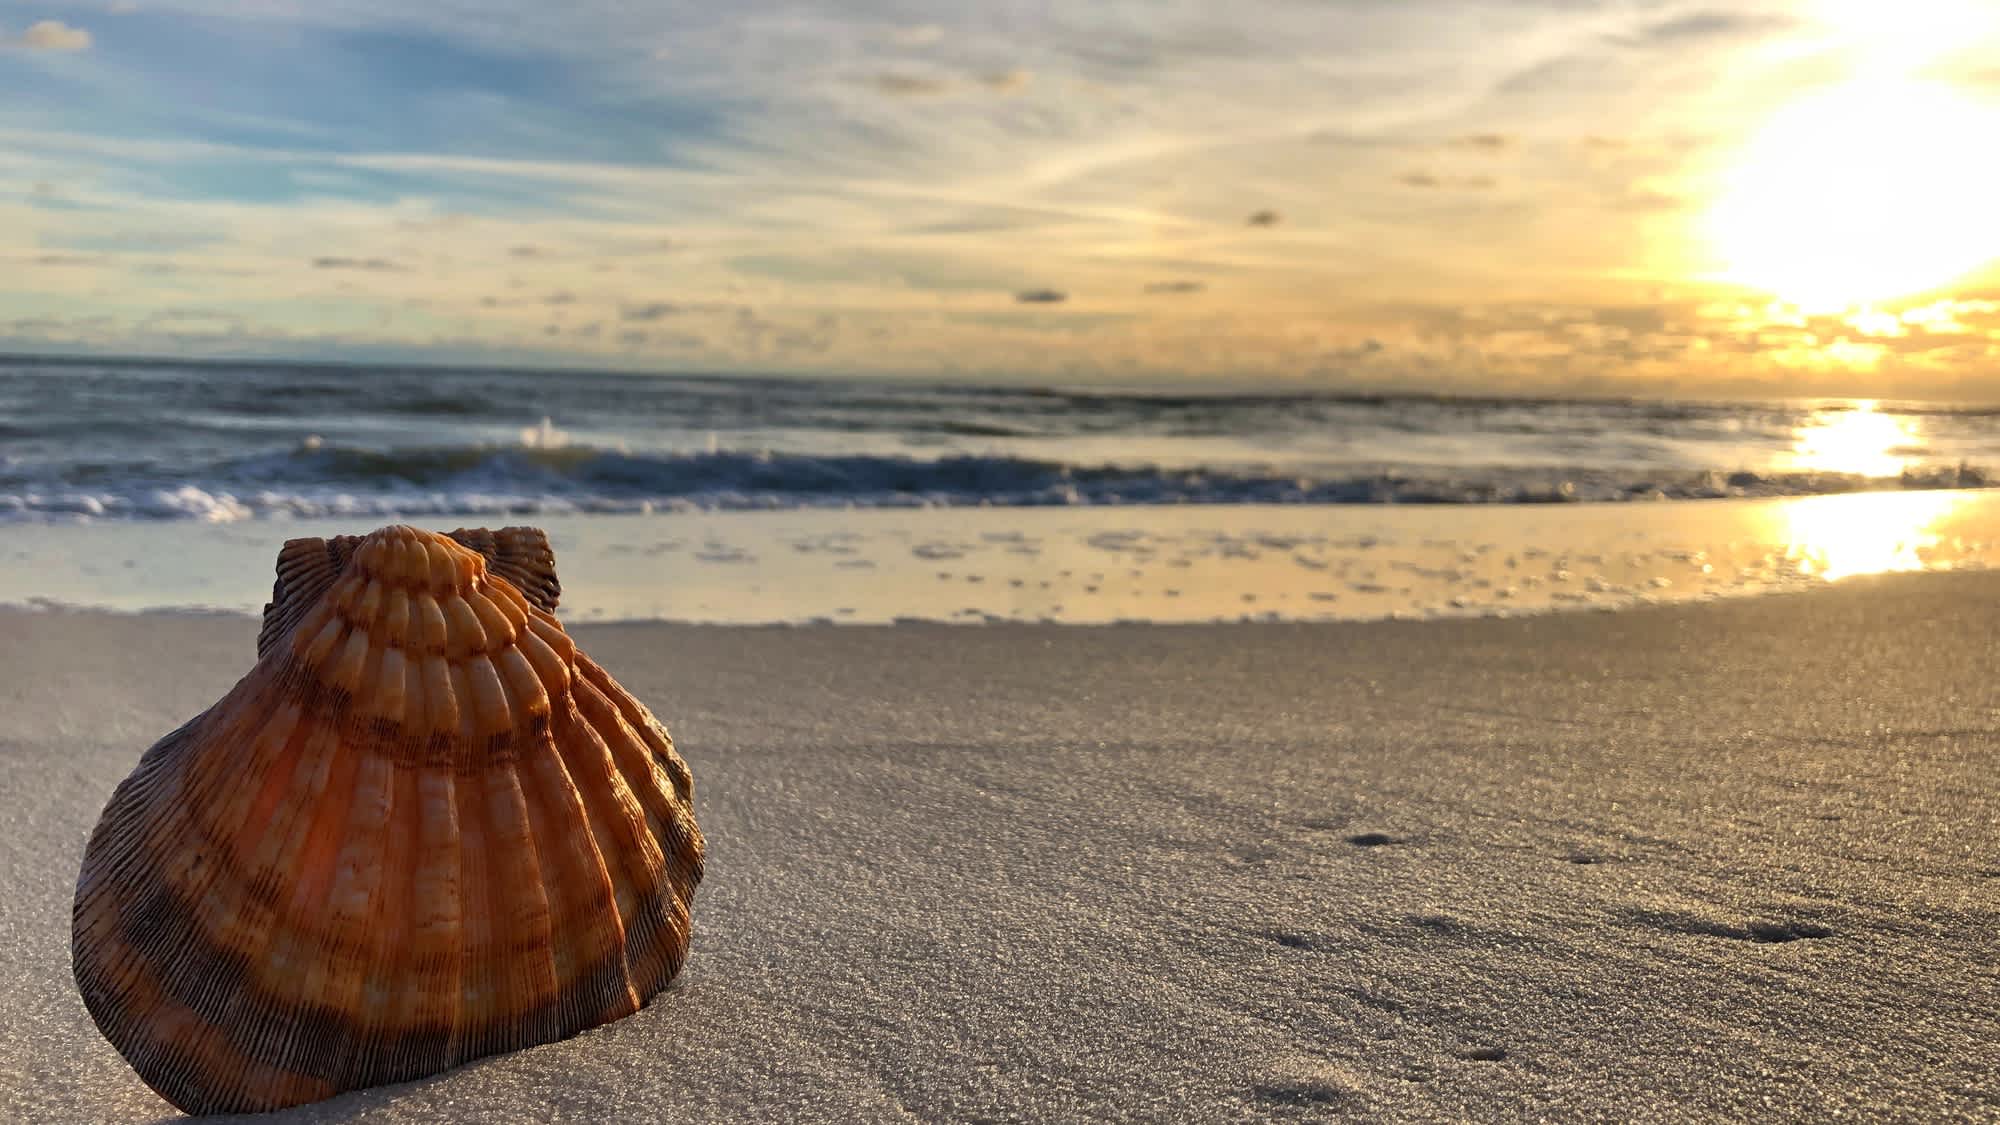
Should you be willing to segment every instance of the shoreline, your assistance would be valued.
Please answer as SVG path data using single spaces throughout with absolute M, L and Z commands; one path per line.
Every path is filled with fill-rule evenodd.
M 567 1041 L 256 1120 L 311 1122 L 472 1120 L 1463 1119 L 2000 1119 L 2000 1065 L 1981 1046 L 2000 1040 L 2000 797 L 1992 783 L 2000 730 L 1987 668 L 2000 624 L 2000 573 L 1857 578 L 1802 596 L 1505 619 L 1181 626 L 805 629 L 663 624 L 575 625 L 578 642 L 662 716 L 692 767 L 712 865 L 695 903 L 696 942 L 684 979 L 638 1015 Z M 0 1018 L 37 1031 L 5 1048 L 0 1095 L 29 1121 L 175 1120 L 94 1032 L 68 979 L 67 922 L 75 860 L 96 811 L 145 745 L 218 697 L 249 665 L 254 624 L 239 618 L 0 612 L 0 676 L 15 723 L 0 739 L 0 927 L 17 938 L 0 950 Z
M 1313 621 L 1518 615 L 1556 608 L 1621 608 L 1823 587 L 1871 572 L 1975 570 L 2000 565 L 2000 490 L 1881 493 L 1787 499 L 1560 505 L 1398 506 L 1193 505 L 1125 508 L 1000 508 L 580 516 L 544 518 L 563 577 L 566 621 L 687 621 L 720 624 L 887 623 L 898 620 L 1047 623 Z M 16 527 L 0 557 L 0 604 L 51 603 L 123 610 L 175 607 L 258 612 L 268 595 L 272 562 L 284 539 L 372 530 L 373 521 L 283 520 L 235 524 L 116 522 Z
M 570 631 L 638 627 L 660 627 L 673 630 L 805 632 L 816 631 L 879 631 L 942 628 L 952 630 L 1052 629 L 1066 633 L 1112 630 L 1219 630 L 1269 628 L 1331 628 L 1372 625 L 1400 626 L 1480 621 L 1517 621 L 1566 616 L 1605 616 L 1723 605 L 1741 601 L 1788 600 L 1814 596 L 1880 580 L 1909 581 L 1987 574 L 1994 568 L 1982 565 L 1965 568 L 1891 572 L 1846 577 L 1840 584 L 1825 582 L 1794 582 L 1757 590 L 1673 599 L 1636 599 L 1620 602 L 1568 601 L 1482 613 L 1457 613 L 1397 611 L 1376 616 L 1284 618 L 1251 614 L 1208 620 L 1155 620 L 1124 618 L 1105 620 L 1016 619 L 958 614 L 935 617 L 899 615 L 876 621 L 818 616 L 799 620 L 721 621 L 692 618 L 592 616 L 586 620 L 564 623 Z M 43 596 L 0 602 L 0 628 L 8 615 L 99 617 L 144 620 L 152 618 L 258 622 L 261 610 L 198 604 L 145 606 L 133 608 L 63 602 Z

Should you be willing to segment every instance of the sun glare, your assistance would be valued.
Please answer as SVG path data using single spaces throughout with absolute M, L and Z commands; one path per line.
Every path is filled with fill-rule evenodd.
M 1792 502 L 1783 508 L 1786 555 L 1800 572 L 1833 581 L 1853 575 L 1924 570 L 1943 540 L 1935 527 L 1962 502 L 1962 494 L 1947 492 L 1879 493 L 1864 496 L 1811 498 Z
M 1707 235 L 1725 266 L 1724 279 L 1756 288 L 1809 311 L 1831 312 L 1946 286 L 2000 257 L 2000 151 L 1990 141 L 2000 134 L 2000 106 L 1938 83 L 1894 77 L 1858 81 L 1780 110 L 1750 141 L 1707 218 Z
M 1908 451 L 1922 440 L 1901 420 L 1877 412 L 1875 403 L 1869 400 L 1849 409 L 1820 411 L 1795 432 L 1792 466 L 1801 470 L 1843 473 L 1874 477 L 1896 476 L 1908 465 Z
M 1945 53 L 1975 41 L 1994 28 L 1996 21 L 1990 0 L 1820 0 L 1813 12 L 1813 21 L 1832 33 L 1842 44 L 1859 53 L 1862 67 L 1875 72 L 1910 72 Z

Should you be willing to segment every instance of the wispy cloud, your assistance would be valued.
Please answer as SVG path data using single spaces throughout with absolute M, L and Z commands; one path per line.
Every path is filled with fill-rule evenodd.
M 1497 181 L 1489 176 L 1455 176 L 1441 175 L 1426 171 L 1411 171 L 1397 177 L 1397 182 L 1404 186 L 1424 190 L 1455 190 L 1478 191 L 1491 190 L 1497 186 Z
M 401 268 L 391 261 L 383 258 L 359 258 L 336 256 L 321 256 L 313 259 L 312 264 L 315 269 L 326 270 L 353 270 L 383 272 L 392 272 Z
M 944 30 L 936 24 L 922 24 L 895 28 L 890 35 L 891 42 L 903 47 L 919 47 L 926 46 L 939 42 L 944 36 Z
M 929 97 L 942 95 L 953 90 L 953 83 L 940 78 L 902 73 L 886 73 L 872 76 L 867 83 L 880 92 L 894 97 Z
M 1004 93 L 1015 93 L 1026 89 L 1032 81 L 1032 73 L 1019 67 L 1007 70 L 987 73 L 981 76 L 980 81 L 989 88 Z
M 57 20 L 43 20 L 32 24 L 17 36 L 10 38 L 0 38 L 0 44 L 28 50 L 59 52 L 77 52 L 89 50 L 93 44 L 93 37 L 90 31 L 69 25 Z
M 1717 8 L 1677 14 L 1616 38 L 1621 44 L 1650 47 L 1676 47 L 1722 40 L 1763 38 L 1791 31 L 1798 27 L 1799 19 L 1783 13 L 1750 9 L 1733 10 Z

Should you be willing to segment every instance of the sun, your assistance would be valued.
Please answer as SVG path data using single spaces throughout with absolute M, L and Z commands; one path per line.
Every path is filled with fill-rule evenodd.
M 1941 288 L 2000 258 L 2000 171 L 2000 105 L 1940 83 L 1890 75 L 1856 81 L 1791 105 L 1774 115 L 1747 143 L 1706 217 L 1706 235 L 1726 279 L 1813 311 L 1835 311 Z

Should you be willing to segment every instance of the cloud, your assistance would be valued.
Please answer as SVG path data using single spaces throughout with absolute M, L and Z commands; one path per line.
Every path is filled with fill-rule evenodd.
M 397 271 L 402 268 L 393 262 L 382 258 L 361 258 L 334 256 L 313 257 L 311 265 L 316 269 L 327 270 L 351 270 L 388 272 Z
M 509 256 L 519 259 L 531 259 L 543 257 L 547 254 L 542 248 L 534 245 L 517 245 L 509 248 L 508 252 Z
M 1322 362 L 1351 363 L 1367 359 L 1383 353 L 1386 349 L 1386 345 L 1378 339 L 1368 337 L 1357 344 L 1329 349 L 1319 357 Z
M 550 306 L 559 306 L 573 304 L 578 299 L 574 293 L 566 291 L 557 291 L 546 295 L 543 299 L 543 304 Z
M 0 321 L 0 329 L 12 334 L 33 337 L 73 337 L 93 330 L 100 331 L 110 327 L 115 323 L 112 318 L 104 316 L 85 318 L 37 317 L 16 318 L 8 321 Z
M 800 357 L 825 355 L 839 337 L 842 325 L 840 318 L 829 314 L 822 314 L 803 324 L 793 317 L 766 317 L 749 308 L 737 308 L 727 326 L 727 332 L 736 350 L 760 357 Z M 676 346 L 685 347 L 702 343 L 699 339 L 683 336 L 676 339 Z
M 980 73 L 976 78 L 962 79 L 897 72 L 883 72 L 868 77 L 864 83 L 876 92 L 895 98 L 932 98 L 955 94 L 970 85 L 1007 95 L 1019 94 L 1030 85 L 1033 75 L 1028 71 L 1018 68 Z
M 621 319 L 630 322 L 652 322 L 664 319 L 681 311 L 680 306 L 667 302 L 654 302 L 627 306 L 621 308 Z
M 1624 45 L 1645 47 L 1680 46 L 1724 40 L 1752 39 L 1793 30 L 1797 25 L 1793 19 L 1771 12 L 1710 10 L 1690 13 L 1654 23 L 1633 33 L 1616 37 L 1614 41 Z
M 944 37 L 943 29 L 935 24 L 925 24 L 899 27 L 891 31 L 890 40 L 898 46 L 911 47 L 925 46 L 937 43 Z
M 1067 300 L 1068 296 L 1064 291 L 1042 288 L 1018 291 L 1015 295 L 1015 299 L 1018 303 L 1029 304 L 1050 304 L 1061 303 Z
M 1690 202 L 1652 179 L 1644 179 L 1629 184 L 1623 195 L 1618 197 L 1613 205 L 1619 209 L 1636 212 L 1670 212 L 1688 208 Z
M 76 52 L 90 49 L 93 44 L 93 36 L 88 30 L 72 27 L 58 20 L 42 20 L 30 26 L 18 36 L 6 42 L 10 45 L 29 50 L 64 52 Z
M 1207 287 L 1206 282 L 1191 280 L 1174 280 L 1148 283 L 1143 289 L 1144 293 L 1153 295 L 1174 294 L 1191 294 L 1203 292 Z
M 1454 139 L 1449 143 L 1454 147 L 1495 154 L 1511 150 L 1517 145 L 1517 139 L 1510 135 L 1490 132 L 1466 135 Z
M 867 80 L 869 85 L 879 92 L 894 97 L 930 97 L 943 95 L 951 91 L 953 85 L 944 79 L 898 73 L 884 73 L 872 76 Z
M 1466 176 L 1462 177 L 1442 176 L 1426 171 L 1413 171 L 1397 176 L 1397 182 L 1403 186 L 1423 190 L 1490 190 L 1497 186 L 1497 182 L 1490 176 Z
M 145 317 L 138 326 L 139 332 L 177 337 L 190 337 L 194 338 L 247 335 L 250 326 L 247 320 L 232 310 L 224 309 L 177 307 L 160 310 Z

